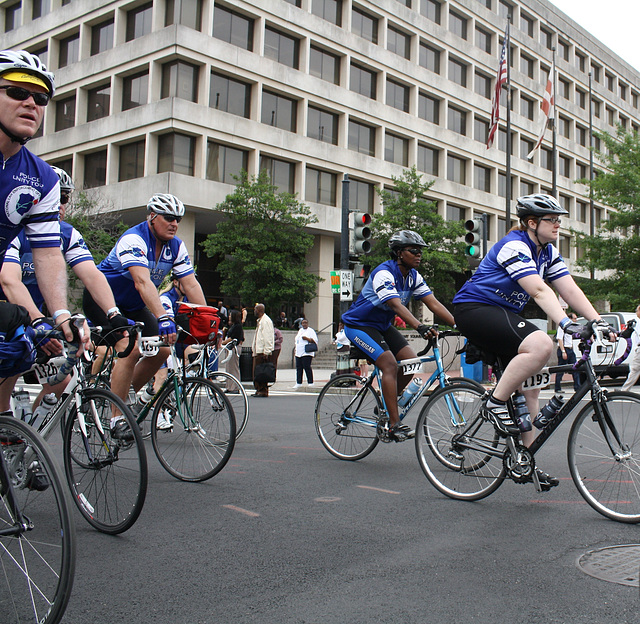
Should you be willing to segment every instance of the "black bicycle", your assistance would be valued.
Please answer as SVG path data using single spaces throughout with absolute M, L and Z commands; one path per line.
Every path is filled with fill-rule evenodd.
M 535 455 L 568 416 L 579 409 L 569 434 L 567 452 L 571 476 L 579 492 L 589 505 L 604 516 L 617 521 L 631 523 L 640 522 L 640 396 L 629 392 L 609 391 L 600 386 L 590 358 L 590 352 L 594 345 L 602 344 L 603 338 L 595 324 L 591 322 L 581 336 L 582 358 L 574 365 L 553 366 L 542 371 L 525 382 L 524 389 L 547 386 L 556 372 L 567 373 L 578 369 L 585 377 L 585 381 L 567 401 L 529 447 L 522 446 L 518 437 L 504 436 L 495 429 L 494 425 L 483 417 L 480 410 L 486 394 L 469 384 L 457 384 L 437 390 L 421 414 L 416 427 L 416 449 L 420 465 L 427 478 L 440 492 L 454 499 L 475 501 L 492 494 L 507 478 L 519 483 L 533 482 L 540 492 L 541 488 L 535 469 Z M 498 377 L 504 368 L 498 358 L 494 370 Z M 511 417 L 516 418 L 511 398 L 507 403 Z M 580 407 L 581 402 L 589 394 L 589 403 Z

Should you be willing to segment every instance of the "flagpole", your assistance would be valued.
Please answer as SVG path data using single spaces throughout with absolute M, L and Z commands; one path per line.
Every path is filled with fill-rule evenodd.
M 590 236 L 595 237 L 595 211 L 593 195 L 594 166 L 593 147 L 593 109 L 592 86 L 592 73 L 590 70 L 588 75 L 589 81 L 589 146 L 590 150 L 589 173 L 589 181 L 590 179 L 589 190 L 590 218 Z M 593 266 L 590 271 L 591 280 L 595 278 Z
M 512 193 L 511 184 L 511 101 L 510 66 L 510 26 L 511 18 L 510 14 L 507 18 L 506 38 L 507 38 L 506 56 L 507 78 L 507 85 L 506 130 L 507 137 L 506 144 L 506 190 L 505 224 L 507 233 L 511 227 L 511 197 Z
M 555 95 L 557 92 L 557 76 L 555 59 L 556 57 L 556 50 L 554 46 L 552 49 L 553 85 L 554 100 L 553 107 L 553 116 L 551 121 L 552 125 L 552 195 L 558 199 L 557 186 L 557 136 L 556 132 L 557 128 L 557 115 L 555 101 Z

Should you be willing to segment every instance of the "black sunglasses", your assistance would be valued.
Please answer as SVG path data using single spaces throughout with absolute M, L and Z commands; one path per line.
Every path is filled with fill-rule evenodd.
M 161 216 L 163 217 L 166 222 L 171 223 L 175 221 L 175 222 L 179 223 L 182 219 L 182 217 L 177 217 L 175 216 L 162 214 Z
M 47 106 L 51 98 L 49 94 L 45 93 L 35 92 L 30 91 L 24 88 L 11 85 L 0 86 L 0 90 L 5 90 L 7 94 L 11 99 L 19 101 L 26 101 L 29 97 L 33 97 L 35 104 L 39 106 Z
M 61 193 L 60 200 L 60 204 L 63 205 L 68 203 L 70 199 L 70 198 L 69 194 L 65 193 Z
M 406 251 L 410 253 L 415 256 L 422 255 L 423 251 L 421 248 L 405 248 L 404 251 Z

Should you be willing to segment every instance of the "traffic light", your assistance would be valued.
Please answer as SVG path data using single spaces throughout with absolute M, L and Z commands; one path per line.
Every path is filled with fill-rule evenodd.
M 470 219 L 465 222 L 465 228 L 467 231 L 465 238 L 466 247 L 465 248 L 465 257 L 472 259 L 480 259 L 482 256 L 482 246 L 484 233 L 483 228 L 484 224 L 482 219 Z
M 371 230 L 369 226 L 371 222 L 371 214 L 355 212 L 350 215 L 353 220 L 350 229 L 350 254 L 366 254 L 370 252 L 371 248 L 371 243 L 369 240 L 371 236 Z
M 354 294 L 359 294 L 364 286 L 368 278 L 370 267 L 362 263 L 355 262 L 353 266 L 354 278 L 353 286 L 353 290 Z

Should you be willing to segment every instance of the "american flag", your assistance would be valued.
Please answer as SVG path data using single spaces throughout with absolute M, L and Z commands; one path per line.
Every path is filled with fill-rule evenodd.
M 528 155 L 528 159 L 532 158 L 535 152 L 540 146 L 547 128 L 549 119 L 554 106 L 554 86 L 553 82 L 554 67 L 552 67 L 549 74 L 543 98 L 540 104 L 540 107 L 544 116 L 544 120 L 540 135 L 534 147 Z
M 494 140 L 497 129 L 500 116 L 499 112 L 500 104 L 500 98 L 502 87 L 507 81 L 508 75 L 508 63 L 507 58 L 509 42 L 509 32 L 507 26 L 502 47 L 494 95 L 492 103 L 491 120 L 490 126 L 487 139 L 487 148 L 490 148 Z

